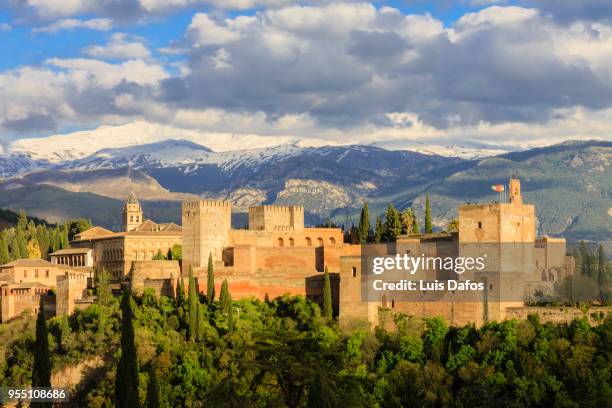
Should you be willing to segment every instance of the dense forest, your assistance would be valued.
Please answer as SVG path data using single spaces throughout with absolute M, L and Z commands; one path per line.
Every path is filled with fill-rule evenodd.
M 0 230 L 0 265 L 7 263 L 16 259 L 46 259 L 49 253 L 61 249 L 69 248 L 70 242 L 76 234 L 91 228 L 91 223 L 84 219 L 67 221 L 62 224 L 50 224 L 40 219 L 28 217 L 24 210 L 20 211 L 18 215 L 12 212 L 0 209 L 0 217 L 11 222 L 11 226 Z
M 176 299 L 155 296 L 149 289 L 136 298 L 126 292 L 121 299 L 112 296 L 107 278 L 102 272 L 95 304 L 70 316 L 55 317 L 36 329 L 33 317 L 25 317 L 0 327 L 0 386 L 28 385 L 33 377 L 38 378 L 34 356 L 47 355 L 54 372 L 97 357 L 101 364 L 88 372 L 71 395 L 77 406 L 102 407 L 120 406 L 167 407 L 360 407 L 487 407 L 495 405 L 509 407 L 611 407 L 612 395 L 612 316 L 601 316 L 601 323 L 593 328 L 582 318 L 567 324 L 541 324 L 535 315 L 524 321 L 490 323 L 478 329 L 472 326 L 450 328 L 439 318 L 419 319 L 393 315 L 395 330 L 388 331 L 381 326 L 370 332 L 356 327 L 342 329 L 315 304 L 301 297 L 283 297 L 272 300 L 231 300 L 231 290 L 225 282 L 219 299 L 213 293 L 203 296 L 179 287 Z M 39 347 L 48 347 L 49 353 L 40 352 Z M 36 339 L 47 336 L 48 343 Z

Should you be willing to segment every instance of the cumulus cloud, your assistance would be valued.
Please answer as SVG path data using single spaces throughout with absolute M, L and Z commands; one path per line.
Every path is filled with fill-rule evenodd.
M 32 31 L 35 33 L 54 33 L 65 30 L 86 29 L 100 31 L 108 31 L 112 29 L 112 20 L 105 18 L 97 18 L 86 20 L 73 19 L 62 19 L 46 26 L 34 28 Z
M 168 79 L 162 86 L 164 101 L 179 108 L 216 108 L 247 111 L 263 111 L 270 117 L 301 114 L 306 113 L 323 126 L 342 128 L 367 124 L 390 126 L 388 112 L 412 112 L 429 125 L 442 128 L 486 123 L 523 122 L 531 123 L 548 121 L 557 109 L 575 106 L 598 110 L 612 103 L 612 87 L 607 79 L 610 73 L 605 55 L 609 43 L 604 35 L 595 35 L 592 30 L 606 31 L 593 26 L 571 33 L 533 9 L 495 6 L 462 16 L 451 29 L 445 29 L 440 22 L 428 16 L 407 16 L 392 8 L 377 9 L 368 4 L 336 3 L 318 7 L 293 6 L 259 13 L 254 16 L 227 18 L 219 22 L 203 12 L 194 16 L 186 36 L 190 51 L 185 75 Z M 570 50 L 564 45 L 574 44 Z
M 312 5 L 286 5 L 281 0 L 271 8 L 245 14 L 195 13 L 183 36 L 161 50 L 165 53 L 178 52 L 167 65 L 152 58 L 142 39 L 121 34 L 112 35 L 107 44 L 85 47 L 82 53 L 89 58 L 51 58 L 41 67 L 25 67 L 0 74 L 0 100 L 12 102 L 0 111 L 1 126 L 14 134 L 71 124 L 122 123 L 133 120 L 145 120 L 178 128 L 215 132 L 314 137 L 328 141 L 375 142 L 383 139 L 400 148 L 406 140 L 455 141 L 463 139 L 496 144 L 512 135 L 512 143 L 519 144 L 531 138 L 604 136 L 612 131 L 612 28 L 598 20 L 563 22 L 535 8 L 491 6 L 463 16 L 449 27 L 430 15 L 408 15 L 397 9 L 356 2 L 335 2 Z M 142 1 L 137 5 L 153 12 L 169 2 Z M 235 0 L 231 7 L 250 7 L 254 2 Z M 171 0 L 176 7 L 186 7 L 189 0 Z M 593 126 L 589 120 L 600 120 L 600 126 Z
M 150 53 L 148 49 L 143 43 L 141 39 L 137 39 L 131 40 L 130 37 L 123 33 L 117 33 L 112 35 L 110 41 L 104 45 L 98 45 L 86 47 L 83 51 L 84 54 L 95 58 L 110 59 L 146 59 L 150 57 Z

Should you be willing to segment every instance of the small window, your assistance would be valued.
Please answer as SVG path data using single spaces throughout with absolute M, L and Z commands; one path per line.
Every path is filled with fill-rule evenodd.
M 284 246 L 284 242 L 283 238 L 278 238 L 278 245 L 279 247 L 283 247 Z
M 391 307 L 394 308 L 395 307 L 395 303 L 393 299 L 391 302 Z
M 133 222 L 134 221 L 134 217 L 132 216 L 130 216 L 130 222 Z
M 49 270 L 45 270 L 45 277 L 48 278 L 49 278 Z
M 136 222 L 139 222 L 139 216 L 136 216 Z
M 34 272 L 34 277 L 37 278 L 39 277 L 39 274 L 38 269 L 35 269 Z
M 306 237 L 306 245 L 310 247 L 311 245 L 312 247 L 312 241 L 310 237 Z
M 493 290 L 493 286 L 491 283 L 489 286 L 489 290 Z
M 331 237 L 329 239 L 330 244 L 335 245 L 336 243 L 336 242 L 335 238 Z
M 27 278 L 28 276 L 28 271 L 26 270 L 24 270 L 24 275 L 23 273 L 24 278 Z
M 318 246 L 323 246 L 324 244 L 324 242 L 322 238 L 320 236 L 318 239 L 317 237 Z
M 482 222 L 478 222 L 478 228 L 482 228 Z
M 289 245 L 290 247 L 294 247 L 294 240 L 293 238 L 289 238 Z
M 356 267 L 353 266 L 352 269 L 352 276 L 355 277 L 357 276 L 357 271 Z

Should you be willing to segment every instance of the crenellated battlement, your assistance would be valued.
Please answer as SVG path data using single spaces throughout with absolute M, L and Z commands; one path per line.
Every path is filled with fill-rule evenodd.
M 182 206 L 183 210 L 187 210 L 194 209 L 201 207 L 210 207 L 231 208 L 232 205 L 230 201 L 223 200 L 205 199 L 194 201 L 183 201 Z
M 267 211 L 276 212 L 303 212 L 304 210 L 303 206 L 291 205 L 261 205 L 259 206 L 254 206 L 249 208 L 249 212 L 256 212 L 260 211 L 269 212 Z

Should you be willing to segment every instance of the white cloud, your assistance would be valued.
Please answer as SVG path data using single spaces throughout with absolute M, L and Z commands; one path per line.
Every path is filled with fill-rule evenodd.
M 1 133 L 21 134 L 68 125 L 116 124 L 137 121 L 165 125 L 173 129 L 223 135 L 236 133 L 272 137 L 296 136 L 325 142 L 372 143 L 385 139 L 394 147 L 408 146 L 418 140 L 440 143 L 456 143 L 464 139 L 482 143 L 523 145 L 576 137 L 610 137 L 612 133 L 612 47 L 612 29 L 601 22 L 576 22 L 564 25 L 534 9 L 494 6 L 463 16 L 450 29 L 431 15 L 404 15 L 400 10 L 363 3 L 333 2 L 265 9 L 251 15 L 223 15 L 215 12 L 195 14 L 183 38 L 172 42 L 162 51 L 183 53 L 166 63 L 152 59 L 143 39 L 122 34 L 112 35 L 107 44 L 86 46 L 82 52 L 90 58 L 49 58 L 43 68 L 26 67 L 0 74 L 0 102 L 0 117 Z M 151 11 L 164 6 L 161 1 L 146 2 Z M 174 0 L 175 7 L 182 7 L 188 0 Z M 98 59 L 122 60 L 115 63 Z
M 0 23 L 0 32 L 5 32 L 10 31 L 12 30 L 12 26 L 10 24 L 6 23 L 2 22 L 4 23 Z
M 110 59 L 146 59 L 150 57 L 150 52 L 140 39 L 132 41 L 127 35 L 122 33 L 117 33 L 113 35 L 108 43 L 102 46 L 99 45 L 86 47 L 83 51 L 84 54 L 95 58 Z
M 72 76 L 77 87 L 96 85 L 108 89 L 118 85 L 124 81 L 131 82 L 140 85 L 155 85 L 161 80 L 169 76 L 161 66 L 140 60 L 130 60 L 117 64 L 111 64 L 96 60 L 80 58 L 74 59 L 65 59 L 53 58 L 46 61 L 46 64 L 67 70 Z
M 219 23 L 210 18 L 206 13 L 197 13 L 192 19 L 192 21 L 188 28 L 188 35 L 195 46 L 212 45 L 224 44 L 225 43 L 237 40 L 240 36 L 239 32 L 223 25 L 223 23 Z
M 86 29 L 100 31 L 108 31 L 112 29 L 112 20 L 105 18 L 96 18 L 94 19 L 85 20 L 71 19 L 65 19 L 59 20 L 47 26 L 35 28 L 31 31 L 35 33 L 54 33 L 65 30 Z

